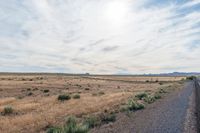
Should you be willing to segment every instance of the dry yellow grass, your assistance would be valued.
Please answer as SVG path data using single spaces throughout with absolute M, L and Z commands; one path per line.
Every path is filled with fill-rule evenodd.
M 159 87 L 160 87 L 159 83 L 133 83 L 118 81 L 110 81 L 104 80 L 90 79 L 82 77 L 74 76 L 50 76 L 46 75 L 40 76 L 20 76 L 12 75 L 10 76 L 0 76 L 0 93 L 0 112 L 2 112 L 5 106 L 12 106 L 14 110 L 14 114 L 3 116 L 5 115 L 0 115 L 0 133 L 27 133 L 44 132 L 46 127 L 49 126 L 62 124 L 64 121 L 66 116 L 73 115 L 80 117 L 84 116 L 89 114 L 102 112 L 105 110 L 115 110 L 115 107 L 126 101 L 130 96 L 139 92 L 146 91 L 155 91 Z M 69 93 L 72 95 L 78 93 L 81 95 L 81 99 L 72 99 L 68 101 L 62 102 L 58 101 L 57 98 L 58 94 Z M 106 95 L 98 96 L 94 96 L 91 94 L 101 92 L 99 91 L 103 91 Z M 47 88 L 49 91 L 47 94 L 42 91 Z M 165 80 L 175 81 L 174 80 L 173 76 L 171 80 L 170 80 L 168 76 Z M 133 78 L 128 79 L 124 78 L 122 80 L 136 80 Z M 123 77 L 113 77 L 113 79 L 120 79 Z M 34 93 L 31 96 L 27 95 L 30 92 Z M 163 78 L 157 77 L 159 80 L 164 80 Z M 143 81 L 148 80 L 143 77 Z M 90 88 L 88 90 L 84 88 Z
M 56 124 L 63 120 L 64 117 L 68 115 L 81 115 L 98 112 L 105 110 L 103 109 L 108 109 L 113 107 L 119 103 L 123 101 L 129 96 L 132 94 L 127 92 L 126 93 L 122 93 L 106 94 L 103 96 L 99 97 L 95 97 L 91 95 L 81 95 L 81 100 L 74 100 L 74 99 L 64 102 L 60 102 L 58 101 L 56 96 L 52 96 L 47 98 L 29 100 L 29 99 L 20 100 L 16 100 L 16 101 L 10 104 L 19 115 L 4 117 L 6 116 L 1 116 L 0 119 L 0 131 L 7 132 L 27 132 L 27 129 L 29 129 L 29 132 L 34 132 L 41 131 L 45 126 L 52 125 Z
M 151 81 L 178 81 L 184 79 L 186 79 L 186 77 L 180 76 L 173 77 L 169 76 L 171 77 L 163 76 L 158 76 L 160 77 L 156 76 L 99 76 L 97 77 L 93 77 L 96 78 L 107 79 L 118 80 L 133 81 L 148 81 L 146 80 Z

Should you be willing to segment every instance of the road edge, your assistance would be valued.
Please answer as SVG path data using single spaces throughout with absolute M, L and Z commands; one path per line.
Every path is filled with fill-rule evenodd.
M 195 87 L 196 91 L 196 106 L 197 120 L 197 131 L 200 132 L 200 86 L 198 82 L 198 79 L 195 79 L 194 82 Z

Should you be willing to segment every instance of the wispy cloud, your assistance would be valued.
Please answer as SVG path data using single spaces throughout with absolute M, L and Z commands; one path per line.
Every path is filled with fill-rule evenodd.
M 200 0 L 184 0 L 186 1 L 174 0 L 165 1 L 157 0 L 109 0 L 111 1 L 103 0 L 48 0 L 2 0 L 0 3 L 0 63 L 0 71 L 42 71 L 80 73 L 88 72 L 93 73 L 153 73 L 177 71 L 200 71 L 200 19 Z

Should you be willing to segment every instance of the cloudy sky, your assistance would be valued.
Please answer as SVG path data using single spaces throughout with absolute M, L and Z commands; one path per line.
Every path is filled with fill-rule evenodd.
M 194 71 L 200 71 L 200 0 L 0 0 L 0 71 L 7 72 L 55 72 L 78 73 L 86 73 L 84 72 L 103 74 L 124 74 L 155 73 L 179 71 L 183 71 L 187 72 Z

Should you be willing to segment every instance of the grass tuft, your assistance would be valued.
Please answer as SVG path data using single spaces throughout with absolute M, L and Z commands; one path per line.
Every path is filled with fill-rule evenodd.
M 134 99 L 129 99 L 128 104 L 128 108 L 130 111 L 134 111 L 142 109 L 146 108 L 145 107 L 143 104 L 133 100 Z

